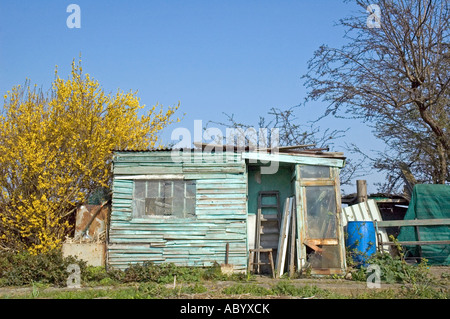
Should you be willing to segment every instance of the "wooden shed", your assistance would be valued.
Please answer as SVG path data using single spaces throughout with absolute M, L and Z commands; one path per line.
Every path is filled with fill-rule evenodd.
M 321 151 L 296 150 L 287 148 L 276 153 L 242 150 L 205 151 L 207 149 L 169 150 L 115 151 L 113 159 L 113 194 L 107 248 L 107 262 L 109 266 L 124 269 L 131 263 L 140 263 L 146 261 L 192 266 L 208 266 L 227 263 L 232 265 L 235 271 L 247 271 L 249 251 L 257 246 L 272 249 L 276 259 L 286 198 L 295 198 L 296 233 L 295 248 L 296 270 L 303 270 L 308 266 L 312 273 L 323 274 L 342 273 L 345 269 L 345 255 L 344 238 L 340 220 L 341 202 L 339 172 L 346 162 L 341 153 L 325 153 Z

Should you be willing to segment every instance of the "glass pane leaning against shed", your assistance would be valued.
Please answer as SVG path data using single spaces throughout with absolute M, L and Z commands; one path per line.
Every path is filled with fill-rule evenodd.
M 307 233 L 307 237 L 311 239 L 333 239 L 337 238 L 336 226 L 336 194 L 333 186 L 310 186 L 305 187 L 306 197 Z
M 320 253 L 315 251 L 308 254 L 307 260 L 313 268 L 325 269 L 328 268 L 339 268 L 341 259 L 340 254 L 340 248 L 338 245 L 330 246 L 325 246 L 325 245 L 321 247 L 322 251 Z

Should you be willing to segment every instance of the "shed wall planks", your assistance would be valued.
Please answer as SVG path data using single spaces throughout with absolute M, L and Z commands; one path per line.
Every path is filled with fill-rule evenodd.
M 209 154 L 205 156 L 195 158 L 195 153 L 185 157 L 183 162 L 173 163 L 170 152 L 121 152 L 115 154 L 114 169 L 113 194 L 108 249 L 108 262 L 110 266 L 123 269 L 128 267 L 130 263 L 140 263 L 146 261 L 158 263 L 174 263 L 178 265 L 195 266 L 210 266 L 216 263 L 225 263 L 226 245 L 229 242 L 229 263 L 233 264 L 235 269 L 245 271 L 247 262 L 247 207 L 246 203 L 247 189 L 247 179 L 245 161 L 236 155 L 231 156 Z M 180 218 L 159 216 L 144 218 L 133 218 L 133 206 L 134 176 L 163 176 L 169 174 L 179 175 L 187 179 L 196 180 L 196 216 L 192 218 Z

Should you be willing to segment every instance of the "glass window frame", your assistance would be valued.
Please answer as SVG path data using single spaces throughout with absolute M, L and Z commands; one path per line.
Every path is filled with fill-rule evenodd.
M 197 185 L 195 180 L 171 179 L 143 179 L 141 180 L 134 180 L 132 205 L 133 213 L 133 219 L 173 218 L 180 219 L 189 219 L 196 218 L 196 201 Z M 154 187 L 158 186 L 157 192 L 150 193 L 156 189 L 148 187 L 153 184 Z M 153 207 L 153 212 L 148 211 Z M 177 186 L 179 189 L 181 185 L 181 189 L 176 190 Z
M 297 205 L 299 222 L 297 227 L 301 245 L 298 249 L 299 259 L 302 263 L 306 263 L 312 261 L 311 256 L 313 258 L 320 257 L 323 251 L 328 253 L 333 252 L 336 258 L 332 260 L 332 263 L 328 260 L 323 259 L 319 260 L 319 264 L 314 265 L 310 264 L 312 267 L 312 273 L 317 274 L 325 274 L 342 273 L 345 269 L 345 242 L 341 225 L 341 206 L 340 191 L 339 168 L 331 166 L 325 166 L 331 170 L 328 178 L 319 177 L 301 177 L 301 168 L 307 164 L 298 164 L 296 167 L 296 194 L 298 201 Z M 307 205 L 306 188 L 317 186 L 328 186 L 333 187 L 334 191 L 335 204 L 336 236 L 333 238 L 318 238 L 320 239 L 311 238 L 307 233 L 308 224 L 307 217 Z
M 306 190 L 307 187 L 330 186 L 334 187 L 334 192 L 336 197 L 335 202 L 336 203 L 335 208 L 336 228 L 338 228 L 339 222 L 339 209 L 340 209 L 337 205 L 337 197 L 340 192 L 337 191 L 337 186 L 336 177 L 333 169 L 329 166 L 313 165 L 309 165 L 299 164 L 298 169 L 298 178 L 300 195 L 303 202 L 302 207 L 304 211 L 303 214 L 303 221 L 305 225 L 304 232 L 305 240 L 306 240 L 317 245 L 337 245 L 338 243 L 339 234 L 338 229 L 336 237 L 332 238 L 314 238 L 308 237 L 308 212 Z M 317 167 L 325 167 L 330 170 L 329 177 L 302 177 L 301 171 L 304 166 Z

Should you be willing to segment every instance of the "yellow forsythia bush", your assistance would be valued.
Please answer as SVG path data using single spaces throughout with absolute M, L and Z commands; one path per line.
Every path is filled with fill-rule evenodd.
M 27 81 L 24 86 L 16 86 L 4 96 L 3 111 L 0 115 L 0 246 L 19 251 L 26 250 L 34 254 L 49 251 L 60 245 L 69 228 L 68 217 L 77 203 L 83 201 L 97 187 L 108 187 L 111 180 L 112 149 L 143 149 L 159 147 L 158 134 L 165 127 L 178 119 L 172 119 L 179 105 L 164 110 L 160 105 L 153 106 L 146 113 L 135 92 L 106 94 L 97 81 L 82 72 L 81 62 L 73 62 L 70 76 L 66 80 L 59 78 L 57 71 L 50 92 L 45 94 Z

